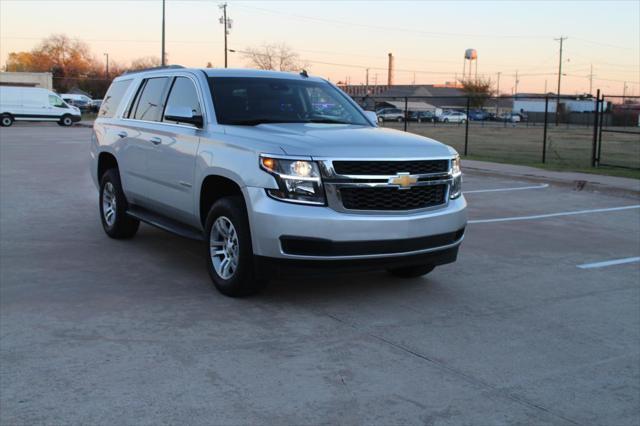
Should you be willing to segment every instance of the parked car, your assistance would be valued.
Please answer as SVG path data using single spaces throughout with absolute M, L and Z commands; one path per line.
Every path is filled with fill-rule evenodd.
M 89 97 L 85 95 L 79 94 L 72 94 L 66 93 L 68 94 L 61 94 L 61 97 L 66 100 L 70 100 L 79 101 L 84 104 L 90 105 L 92 103 L 92 99 Z
M 499 120 L 507 122 L 516 123 L 521 121 L 521 117 L 518 113 L 514 113 L 509 112 L 505 113 L 501 113 L 499 116 Z
M 408 120 L 410 121 L 423 122 L 434 122 L 436 118 L 434 113 L 430 111 L 410 111 L 409 114 Z
M 91 111 L 92 105 L 91 107 L 91 103 L 81 99 L 67 98 L 62 97 L 64 98 L 62 99 L 68 104 L 78 108 L 79 109 L 83 112 L 87 112 Z
M 446 111 L 436 119 L 441 122 L 448 123 L 465 123 L 467 120 L 467 115 L 464 113 L 456 111 Z
M 469 111 L 469 120 L 474 121 L 484 121 L 489 119 L 489 113 L 483 110 L 473 110 Z
M 108 237 L 122 239 L 133 237 L 142 221 L 202 242 L 208 272 L 218 291 L 230 296 L 243 296 L 259 290 L 269 278 L 290 276 L 291 267 L 386 269 L 398 277 L 416 277 L 430 272 L 437 266 L 455 261 L 466 225 L 466 202 L 461 192 L 460 160 L 454 148 L 415 134 L 377 128 L 375 113 L 364 111 L 334 85 L 324 79 L 301 74 L 254 70 L 190 69 L 172 67 L 125 74 L 113 80 L 95 122 L 90 148 L 92 178 L 98 188 L 101 223 Z M 340 116 L 314 111 L 312 96 L 339 106 Z
M 388 121 L 395 121 L 402 122 L 404 119 L 404 111 L 400 109 L 396 108 L 384 108 L 377 111 L 376 112 L 377 117 L 379 122 Z
M 49 90 L 41 88 L 4 86 L 0 86 L 0 125 L 7 127 L 12 125 L 14 121 L 52 121 L 56 122 L 60 125 L 69 126 L 81 119 L 81 114 L 78 108 L 71 106 L 66 103 L 55 93 Z
M 93 99 L 90 105 L 90 110 L 93 112 L 98 112 L 100 108 L 103 101 L 102 99 Z

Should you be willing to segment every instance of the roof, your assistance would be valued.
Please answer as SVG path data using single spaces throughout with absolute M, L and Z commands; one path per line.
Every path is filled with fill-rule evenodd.
M 319 82 L 327 82 L 323 78 L 311 76 L 305 77 L 300 73 L 296 72 L 287 72 L 264 70 L 251 69 L 211 68 L 186 68 L 178 66 L 170 66 L 166 67 L 158 67 L 150 69 L 137 71 L 132 73 L 120 75 L 118 78 L 130 76 L 135 73 L 145 73 L 160 74 L 170 72 L 202 72 L 210 77 L 241 77 L 264 78 L 273 78 L 297 80 L 305 80 Z
M 325 81 L 323 78 L 311 76 L 305 77 L 299 72 L 288 72 L 265 70 L 249 69 L 237 68 L 239 69 L 221 68 L 203 68 L 201 70 L 211 77 L 243 77 L 266 78 L 295 79 L 296 80 Z

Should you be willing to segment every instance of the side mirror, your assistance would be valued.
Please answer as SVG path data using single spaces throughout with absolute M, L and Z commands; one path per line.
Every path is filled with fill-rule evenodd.
M 171 106 L 167 106 L 165 111 L 164 118 L 166 120 L 182 123 L 192 124 L 199 128 L 203 128 L 203 119 L 202 115 L 194 115 L 193 111 L 187 107 Z
M 378 125 L 378 119 L 377 114 L 373 111 L 364 111 L 366 117 L 371 123 L 372 124 L 377 127 Z

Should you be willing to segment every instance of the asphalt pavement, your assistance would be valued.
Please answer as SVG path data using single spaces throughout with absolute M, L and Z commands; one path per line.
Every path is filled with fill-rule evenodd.
M 466 173 L 464 186 L 471 220 L 457 263 L 440 267 L 424 278 L 399 280 L 380 272 L 322 277 L 313 276 L 275 282 L 261 295 L 245 299 L 227 299 L 212 288 L 205 267 L 205 251 L 201 245 L 144 225 L 131 241 L 109 240 L 100 227 L 96 190 L 89 176 L 88 152 L 91 129 L 50 125 L 18 125 L 0 129 L 0 424 L 378 424 L 456 425 L 461 424 L 579 424 L 640 425 L 640 262 L 640 200 L 631 196 L 585 191 L 547 181 Z

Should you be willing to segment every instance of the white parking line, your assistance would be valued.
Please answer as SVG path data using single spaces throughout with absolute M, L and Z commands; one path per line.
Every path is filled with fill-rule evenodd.
M 527 216 L 510 217 L 489 219 L 469 220 L 468 224 L 488 223 L 501 222 L 516 221 L 529 220 L 542 219 L 552 217 L 567 216 L 594 213 L 617 211 L 633 209 L 639 209 L 640 205 L 633 205 L 620 207 L 596 209 L 573 211 Z
M 629 258 L 625 258 L 599 262 L 585 264 L 577 265 L 578 268 L 584 269 L 588 269 L 604 267 L 615 265 L 625 264 L 630 263 L 636 262 L 640 262 L 640 257 L 631 257 Z
M 498 192 L 511 191 L 525 190 L 534 189 L 543 189 L 549 187 L 549 185 L 547 184 L 543 184 L 539 185 L 533 186 L 518 187 L 508 188 L 486 189 L 476 190 L 464 191 L 463 190 L 464 194 L 475 193 Z

